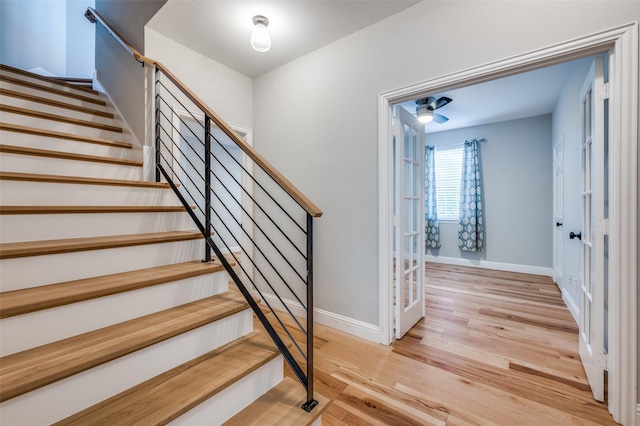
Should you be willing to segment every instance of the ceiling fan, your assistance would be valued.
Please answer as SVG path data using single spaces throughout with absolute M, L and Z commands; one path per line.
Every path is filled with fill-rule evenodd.
M 440 114 L 434 113 L 435 110 L 444 106 L 453 101 L 452 99 L 445 97 L 441 97 L 437 100 L 433 97 L 425 97 L 427 98 L 422 98 L 415 101 L 417 105 L 416 110 L 417 118 L 423 123 L 427 123 L 433 121 L 440 124 L 448 121 L 448 118 Z

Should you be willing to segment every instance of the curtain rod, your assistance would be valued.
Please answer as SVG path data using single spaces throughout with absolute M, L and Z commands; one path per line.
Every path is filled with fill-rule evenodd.
M 486 142 L 488 141 L 484 138 L 478 139 L 473 138 L 475 139 L 473 139 L 469 141 L 465 140 L 465 142 L 477 142 L 481 143 Z

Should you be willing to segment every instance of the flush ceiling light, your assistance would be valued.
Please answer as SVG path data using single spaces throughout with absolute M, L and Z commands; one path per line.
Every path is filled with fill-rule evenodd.
M 271 45 L 271 41 L 267 27 L 270 21 L 265 17 L 261 15 L 257 15 L 253 17 L 254 28 L 250 40 L 251 45 L 253 49 L 259 52 L 266 52 L 270 49 Z
M 416 109 L 417 117 L 420 122 L 425 123 L 431 122 L 433 119 L 433 111 L 429 109 L 428 110 L 428 105 L 419 105 Z

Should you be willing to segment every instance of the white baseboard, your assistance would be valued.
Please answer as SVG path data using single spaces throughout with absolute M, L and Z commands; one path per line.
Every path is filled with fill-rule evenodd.
M 520 273 L 539 275 L 553 277 L 553 269 L 549 267 L 544 267 L 497 262 L 482 260 L 475 260 L 459 258 L 425 255 L 425 260 L 429 262 L 481 268 Z
M 337 314 L 318 308 L 314 308 L 314 322 L 333 328 L 376 343 L 380 343 L 381 335 L 380 328 L 376 325 L 371 324 Z M 284 299 L 284 302 L 294 315 L 301 317 L 306 317 L 306 312 L 298 302 Z M 270 294 L 263 294 L 264 297 L 274 309 L 285 310 L 284 306 L 277 297 Z
M 637 404 L 636 411 L 635 421 L 635 425 L 640 425 L 640 404 Z
M 577 325 L 578 323 L 579 325 L 579 309 L 577 305 L 573 299 L 564 291 L 562 291 L 562 297 L 565 304 L 570 311 Z

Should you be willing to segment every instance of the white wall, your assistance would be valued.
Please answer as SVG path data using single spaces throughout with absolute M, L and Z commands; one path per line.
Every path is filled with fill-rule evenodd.
M 94 6 L 94 0 L 1 0 L 0 5 L 0 63 L 23 69 L 40 68 L 55 76 L 92 77 L 94 66 L 94 28 L 84 17 L 84 12 L 88 6 Z
M 315 228 L 315 275 L 316 305 L 321 309 L 378 326 L 378 215 L 377 100 L 380 93 L 570 40 L 640 19 L 640 2 L 582 1 L 490 2 L 435 2 L 427 1 L 413 6 L 400 13 L 257 78 L 254 82 L 254 142 L 257 149 L 324 211 Z
M 578 278 L 580 274 L 580 245 L 578 240 L 569 240 L 570 231 L 577 232 L 581 230 L 580 203 L 580 149 L 581 123 L 579 94 L 593 59 L 589 58 L 572 63 L 567 80 L 552 115 L 553 127 L 552 125 L 553 141 L 564 138 L 563 170 L 564 188 L 564 197 L 563 204 L 564 208 L 563 233 L 564 237 L 563 248 L 563 282 L 559 284 L 565 298 L 569 299 L 568 304 L 574 311 L 578 306 Z M 569 274 L 573 279 L 569 282 Z M 575 317 L 579 312 L 573 312 Z
M 100 83 L 111 98 L 139 144 L 144 144 L 145 138 L 145 70 L 116 40 L 101 24 L 95 24 L 96 38 L 95 49 L 96 61 L 96 69 Z M 144 26 L 151 18 L 168 0 L 96 0 L 96 10 L 127 42 L 141 53 L 145 55 L 144 34 Z
M 427 145 L 441 146 L 461 143 L 466 140 L 486 138 L 487 142 L 480 145 L 485 214 L 485 251 L 477 253 L 461 252 L 458 248 L 458 221 L 441 221 L 441 248 L 428 250 L 427 255 L 433 256 L 433 260 L 437 262 L 438 258 L 463 259 L 474 265 L 482 266 L 485 261 L 524 267 L 538 267 L 541 272 L 552 267 L 552 182 L 551 115 L 542 116 L 428 134 L 426 138 Z
M 75 77 L 92 78 L 95 68 L 95 25 L 84 17 L 87 7 L 95 7 L 95 0 L 67 0 L 66 7 L 66 76 Z
M 145 27 L 145 55 L 160 62 L 181 80 L 191 90 L 228 123 L 249 129 L 253 128 L 253 80 L 195 51 L 184 46 L 147 27 Z

